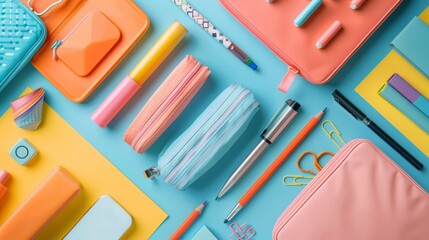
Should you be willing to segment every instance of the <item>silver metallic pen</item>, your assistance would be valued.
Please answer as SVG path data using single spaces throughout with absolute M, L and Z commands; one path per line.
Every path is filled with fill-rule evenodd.
M 261 140 L 254 149 L 246 158 L 241 164 L 233 173 L 229 178 L 220 191 L 217 196 L 216 199 L 220 198 L 234 186 L 253 164 L 269 145 L 276 139 L 289 123 L 296 115 L 300 107 L 299 103 L 289 98 L 284 104 L 280 110 L 276 113 L 260 136 Z

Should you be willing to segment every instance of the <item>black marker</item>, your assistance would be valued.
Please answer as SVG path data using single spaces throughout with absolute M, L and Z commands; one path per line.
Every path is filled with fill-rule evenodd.
M 394 149 L 402 156 L 412 165 L 419 170 L 423 169 L 423 164 L 416 159 L 408 152 L 402 147 L 392 138 L 373 122 L 361 111 L 346 98 L 337 90 L 332 93 L 334 100 L 338 103 L 349 112 L 358 120 L 362 121 L 366 125 L 374 132 Z

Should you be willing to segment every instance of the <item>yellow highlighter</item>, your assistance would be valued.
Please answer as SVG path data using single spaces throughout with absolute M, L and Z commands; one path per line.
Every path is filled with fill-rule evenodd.
M 188 32 L 184 26 L 175 20 L 172 25 L 166 30 L 158 40 L 140 61 L 134 68 L 121 82 L 115 89 L 103 102 L 93 114 L 92 113 L 91 119 L 102 128 L 106 127 L 109 123 L 141 87 L 143 84 L 166 58 Z

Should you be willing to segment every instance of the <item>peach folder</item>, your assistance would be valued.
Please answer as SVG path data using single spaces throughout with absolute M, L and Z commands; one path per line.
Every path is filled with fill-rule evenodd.
M 55 167 L 62 166 L 70 172 L 82 185 L 81 193 L 67 205 L 40 233 L 36 239 L 60 239 L 66 235 L 90 207 L 101 195 L 108 194 L 114 198 L 132 215 L 134 223 L 124 238 L 129 239 L 148 239 L 151 235 L 166 218 L 167 214 L 161 209 L 100 153 L 81 136 L 50 107 L 45 103 L 44 108 L 44 119 L 38 131 L 27 131 L 17 128 L 13 120 L 12 112 L 10 108 L 0 119 L 0 132 L 9 137 L 2 139 L 0 146 L 0 166 L 11 174 L 12 178 L 8 185 L 9 190 L 0 202 L 0 225 L 2 225 L 21 204 L 37 187 Z M 39 151 L 38 157 L 28 166 L 21 166 L 8 155 L 8 151 L 21 136 L 27 138 Z
M 105 79 L 115 68 L 135 45 L 148 29 L 150 24 L 149 18 L 137 4 L 131 0 L 65 0 L 53 8 L 45 15 L 41 17 L 46 25 L 48 32 L 48 36 L 44 44 L 33 58 L 32 63 L 36 69 L 70 100 L 76 102 L 83 102 Z M 97 51 L 103 49 L 98 55 L 97 59 L 92 59 L 91 67 L 86 66 L 84 72 L 76 71 L 76 65 L 80 65 L 84 61 L 70 61 L 70 57 L 64 64 L 63 59 L 54 60 L 52 56 L 53 52 L 51 48 L 57 40 L 64 40 L 67 35 L 73 36 L 80 33 L 74 31 L 79 24 L 89 13 L 97 10 L 104 18 L 103 22 L 99 16 L 95 18 L 98 23 L 104 22 L 102 29 L 96 28 L 94 25 L 92 31 L 83 31 L 72 41 L 75 58 L 79 56 L 84 59 L 90 51 Z M 31 5 L 40 12 L 55 1 L 50 0 L 33 0 Z M 110 45 L 110 49 L 106 49 L 104 45 L 106 41 L 112 40 L 112 38 L 116 40 L 114 45 Z M 89 21 L 87 27 L 91 25 L 96 23 Z M 113 36 L 107 36 L 108 32 L 113 32 Z M 21 0 L 26 6 L 27 0 Z M 82 48 L 76 48 L 76 46 L 82 46 Z M 118 30 L 120 34 L 116 33 Z M 84 74 L 84 76 L 78 74 Z
M 362 97 L 396 128 L 420 150 L 427 156 L 429 157 L 429 135 L 420 128 L 406 116 L 379 95 L 378 91 L 381 87 L 394 73 L 398 73 L 400 75 L 410 84 L 427 98 L 429 98 L 429 80 L 408 62 L 403 58 L 396 51 L 392 50 L 355 89 L 358 94 Z M 429 8 L 426 8 L 424 12 L 418 17 L 429 25 Z
M 0 239 L 31 239 L 35 237 L 55 216 L 63 208 L 80 192 L 80 183 L 69 173 L 63 168 L 60 167 L 53 170 L 14 213 L 0 228 Z

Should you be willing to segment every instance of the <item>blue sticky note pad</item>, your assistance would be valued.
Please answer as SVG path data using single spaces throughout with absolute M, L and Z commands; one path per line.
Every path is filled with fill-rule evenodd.
M 206 226 L 203 226 L 199 231 L 192 239 L 193 240 L 217 240 L 217 239 L 212 233 Z
M 15 161 L 21 165 L 25 165 L 34 158 L 37 153 L 37 149 L 26 139 L 25 138 L 21 138 L 12 148 L 9 152 L 9 154 Z
M 403 57 L 412 64 L 423 74 L 429 79 L 429 26 L 417 17 L 414 17 L 411 21 L 397 36 L 391 43 L 395 50 L 399 52 L 401 55 Z
M 91 240 L 93 239 L 114 240 L 120 239 L 123 234 L 128 230 L 132 223 L 132 217 L 113 199 L 107 195 L 103 195 L 88 211 L 81 219 L 65 237 L 64 240 Z

